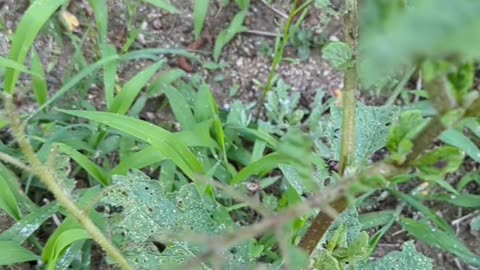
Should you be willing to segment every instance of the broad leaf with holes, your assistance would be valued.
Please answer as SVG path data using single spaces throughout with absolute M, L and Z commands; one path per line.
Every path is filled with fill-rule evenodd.
M 400 111 L 400 108 L 394 106 L 390 107 L 379 107 L 367 106 L 361 103 L 357 104 L 356 137 L 356 150 L 355 157 L 357 162 L 361 162 L 370 157 L 373 153 L 386 145 L 389 129 L 391 125 L 396 119 Z M 332 153 L 335 160 L 339 160 L 341 144 L 342 108 L 335 106 L 331 106 L 331 115 L 327 125 L 326 132 L 327 140 L 331 146 Z
M 236 226 L 228 214 L 225 208 L 218 206 L 206 196 L 202 198 L 193 184 L 183 186 L 178 192 L 166 193 L 159 181 L 152 180 L 138 170 L 125 176 L 116 176 L 113 180 L 113 184 L 102 201 L 112 214 L 110 218 L 110 231 L 116 244 L 128 250 L 125 254 L 130 263 L 137 269 L 164 269 L 176 269 L 179 264 L 202 254 L 208 250 L 208 243 L 200 244 L 196 242 L 190 243 L 192 238 L 199 235 L 212 236 L 219 236 L 229 231 L 236 230 Z M 233 252 L 227 252 L 221 256 L 224 260 L 226 269 L 245 269 L 252 263 L 248 255 L 248 245 L 236 246 Z
M 433 266 L 431 259 L 416 251 L 415 247 L 412 241 L 409 241 L 404 244 L 401 252 L 397 251 L 393 251 L 384 257 L 378 260 L 373 262 L 363 263 L 357 265 L 355 269 L 360 270 L 402 270 L 406 269 L 427 270 L 431 270 Z

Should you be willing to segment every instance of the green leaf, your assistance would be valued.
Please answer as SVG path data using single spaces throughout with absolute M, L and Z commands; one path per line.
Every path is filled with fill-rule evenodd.
M 102 168 L 93 162 L 87 157 L 73 148 L 68 145 L 61 143 L 57 143 L 53 144 L 59 146 L 59 151 L 68 155 L 73 159 L 91 176 L 100 183 L 106 186 L 110 185 L 110 181 L 107 175 Z
M 476 172 L 471 172 L 462 176 L 462 177 L 457 185 L 457 192 L 460 193 L 472 182 L 476 182 L 480 187 L 480 175 Z
M 53 252 L 50 254 L 44 254 L 43 256 L 49 257 L 48 264 L 48 270 L 55 270 L 55 267 L 59 259 L 63 256 L 66 249 L 75 242 L 82 240 L 89 239 L 92 237 L 83 229 L 71 229 L 62 232 L 56 239 L 55 243 L 53 245 Z
M 58 239 L 64 232 L 74 229 L 83 229 L 83 225 L 77 222 L 73 216 L 67 216 L 60 226 L 57 227 L 55 231 L 53 231 L 43 249 L 42 256 L 44 262 L 49 263 L 51 258 L 54 254 L 59 242 Z M 102 189 L 97 185 L 86 190 L 81 196 L 77 203 L 78 206 L 85 211 L 89 211 L 89 216 L 92 221 L 101 229 L 105 227 L 103 218 L 101 219 L 102 216 L 95 211 L 91 209 L 87 209 L 87 207 L 91 206 L 92 202 L 96 202 L 99 198 Z
M 117 71 L 118 61 L 110 61 L 105 64 L 103 68 L 104 73 L 103 75 L 105 100 L 108 108 L 110 108 L 115 94 L 115 86 Z M 105 44 L 101 46 L 102 52 L 102 56 L 105 58 L 116 56 L 116 50 L 114 46 L 109 44 Z M 104 2 L 102 1 L 92 1 L 95 2 Z
M 390 252 L 385 256 L 373 262 L 365 262 L 361 263 L 354 268 L 357 270 L 404 270 L 408 269 L 423 270 L 432 270 L 433 268 L 432 259 L 431 259 L 416 251 L 415 246 L 412 241 L 408 241 L 403 244 L 401 252 L 397 251 Z
M 172 160 L 178 167 L 180 167 L 189 178 L 195 179 L 195 174 L 203 174 L 204 171 L 199 160 L 196 157 L 188 148 L 177 139 L 175 135 L 166 130 L 147 122 L 129 117 L 112 113 L 102 112 L 81 111 L 67 110 L 61 110 L 61 111 L 72 115 L 89 119 L 106 125 L 126 133 L 155 147 L 162 154 L 167 158 Z
M 422 172 L 421 177 L 428 180 L 434 179 L 439 177 L 443 177 L 447 174 L 457 171 L 462 164 L 464 157 L 464 152 L 455 147 L 447 146 L 442 146 L 431 151 L 415 161 L 414 165 Z
M 91 7 L 92 7 L 95 17 L 97 30 L 98 32 L 100 46 L 104 47 L 105 46 L 107 42 L 108 32 L 108 17 L 109 19 L 108 10 L 108 1 L 104 0 L 89 0 L 88 2 Z M 105 53 L 103 56 L 105 57 Z
M 436 201 L 442 201 L 447 202 L 456 206 L 464 208 L 480 208 L 480 197 L 479 195 L 469 194 L 459 194 L 455 195 L 447 194 L 434 194 L 436 195 L 432 195 L 427 199 L 430 199 Z
M 14 225 L 5 231 L 0 235 L 0 241 L 12 241 L 19 244 L 23 243 L 27 239 L 48 219 L 59 210 L 59 205 L 55 202 L 53 202 L 34 210 L 33 212 L 25 216 L 21 219 Z
M 122 159 L 120 163 L 111 171 L 111 175 L 124 175 L 131 169 L 141 169 L 153 164 L 160 162 L 166 159 L 164 155 L 163 155 L 154 147 L 150 146 L 132 154 L 127 157 Z
M 242 11 L 244 10 L 248 10 L 248 9 L 250 5 L 250 0 L 236 0 L 236 2 L 239 7 Z
M 155 74 L 159 68 L 163 66 L 165 62 L 164 61 L 160 61 L 143 70 L 137 74 L 124 85 L 120 93 L 115 96 L 112 101 L 110 106 L 109 111 L 120 114 L 126 114 L 142 89 Z
M 411 110 L 401 114 L 398 122 L 392 127 L 388 136 L 387 147 L 392 155 L 392 159 L 400 163 L 403 163 L 406 157 L 411 150 L 413 146 L 412 139 L 419 133 L 425 122 L 422 116 L 422 112 L 418 110 Z
M 335 68 L 339 69 L 343 69 L 348 68 L 351 62 L 352 58 L 352 51 L 350 47 L 346 44 L 342 42 L 331 42 L 322 48 L 322 58 L 330 62 Z
M 194 185 L 190 184 L 183 186 L 176 192 L 171 193 L 165 192 L 160 181 L 152 180 L 138 170 L 125 176 L 114 176 L 113 184 L 101 201 L 108 207 L 119 207 L 124 210 L 120 213 L 113 214 L 107 233 L 112 235 L 121 249 L 127 251 L 123 253 L 135 269 L 178 269 L 180 264 L 194 257 L 204 253 L 208 247 L 203 244 L 191 242 L 188 237 L 189 233 L 220 236 L 237 228 L 236 224 L 232 221 L 226 209 L 198 193 Z M 252 269 L 251 260 L 248 256 L 248 243 L 221 254 L 225 269 Z M 152 241 L 166 244 L 165 249 L 161 252 L 153 245 Z M 171 235 L 175 237 L 168 240 L 161 240 L 164 235 Z M 182 239 L 182 234 L 187 234 L 186 239 Z
M 455 59 L 466 59 L 467 61 L 480 56 L 478 48 L 480 44 L 480 19 L 477 15 L 480 11 L 480 2 L 468 0 L 451 1 L 447 0 L 420 0 L 412 3 L 412 7 L 402 9 L 396 12 L 387 13 L 383 10 L 378 10 L 378 1 L 371 1 L 369 5 L 364 6 L 362 15 L 361 40 L 359 48 L 361 63 L 361 68 L 364 72 L 364 83 L 368 86 L 379 79 L 399 71 L 404 67 L 415 63 L 419 59 L 436 59 L 455 55 Z M 370 19 L 379 17 L 385 18 L 384 24 Z
M 456 72 L 448 75 L 449 80 L 453 86 L 456 95 L 457 101 L 462 102 L 466 95 L 473 86 L 474 82 L 475 74 L 475 66 L 473 61 L 469 61 L 462 64 L 458 66 Z
M 23 262 L 32 261 L 39 259 L 39 257 L 27 249 L 17 243 L 9 241 L 0 241 L 0 250 L 2 251 L 0 254 L 0 265 L 9 265 Z
M 194 0 L 194 15 L 193 13 L 194 19 L 194 25 L 195 39 L 199 40 L 205 19 L 207 17 L 208 13 L 208 9 L 210 1 L 211 0 Z
M 165 10 L 171 13 L 175 13 L 173 14 L 179 13 L 177 9 L 167 0 L 143 0 L 143 1 L 151 4 L 157 7 Z
M 315 262 L 314 263 L 315 269 L 322 269 L 337 270 L 341 270 L 340 265 L 337 259 L 331 255 L 331 253 L 327 251 L 322 251 L 319 255 L 315 256 L 314 260 Z
M 239 33 L 246 31 L 247 29 L 243 24 L 248 12 L 246 11 L 242 11 L 237 13 L 230 24 L 228 28 L 224 30 L 217 36 L 214 48 L 213 56 L 215 61 L 218 62 L 221 52 L 225 45 L 228 43 Z
M 476 232 L 480 231 L 480 216 L 477 216 L 471 220 L 470 224 L 470 228 L 472 232 Z
M 459 148 L 463 150 L 468 156 L 477 162 L 480 162 L 480 150 L 475 143 L 474 143 L 466 136 L 461 131 L 454 129 L 449 129 L 441 133 L 440 140 L 445 143 Z
M 455 233 L 447 222 L 436 214 L 436 213 L 429 208 L 423 205 L 422 203 L 412 196 L 403 193 L 393 189 L 387 189 L 387 191 L 422 213 L 429 219 L 434 222 L 436 226 L 440 228 L 446 232 L 450 234 L 455 235 Z
M 14 70 L 29 74 L 37 76 L 41 76 L 41 75 L 29 70 L 23 65 L 17 63 L 16 61 L 6 58 L 0 56 L 0 66 L 2 66 L 13 69 Z
M 83 69 L 74 76 L 68 81 L 64 83 L 60 89 L 45 103 L 38 108 L 37 112 L 42 110 L 54 102 L 59 98 L 66 94 L 69 90 L 75 89 L 74 86 L 78 84 L 82 80 L 89 76 L 94 72 L 99 69 L 106 64 L 113 61 L 119 59 L 119 55 L 114 55 L 104 58 L 89 66 Z M 28 117 L 32 117 L 32 115 Z
M 277 167 L 281 163 L 285 163 L 285 157 L 278 153 L 273 153 L 267 155 L 256 161 L 243 168 L 239 173 L 232 178 L 230 182 L 231 185 L 235 185 L 243 182 L 248 180 L 248 178 L 254 175 L 268 172 Z
M 294 167 L 298 174 L 299 180 L 302 184 L 305 191 L 310 192 L 318 190 L 319 187 L 313 177 L 313 166 L 312 162 L 313 156 L 313 141 L 299 129 L 295 128 L 290 128 L 287 133 L 282 139 L 277 149 L 278 153 L 283 156 L 284 162 Z
M 18 203 L 15 196 L 12 191 L 11 191 L 7 181 L 3 176 L 4 175 L 0 175 L 0 209 L 2 209 L 15 220 L 19 220 L 21 218 L 21 214 Z
M 166 85 L 163 91 L 166 95 L 168 99 L 171 108 L 174 114 L 176 119 L 181 126 L 183 130 L 187 130 L 191 128 L 195 125 L 196 121 L 195 120 L 192 112 L 189 105 L 186 100 L 184 95 L 183 95 L 176 89 L 170 86 Z
M 392 124 L 397 118 L 401 108 L 395 106 L 389 107 L 376 107 L 363 105 L 362 103 L 358 103 L 356 117 L 356 147 L 355 158 L 357 162 L 365 162 L 373 153 L 382 148 L 387 144 L 387 140 L 389 129 Z M 342 109 L 333 105 L 331 107 L 331 115 L 328 121 L 326 131 L 326 137 L 331 147 L 335 161 L 340 159 L 341 139 L 341 130 L 343 115 Z
M 178 80 L 187 73 L 181 69 L 172 69 L 161 73 L 157 78 L 157 75 L 155 79 L 151 84 L 151 85 L 147 91 L 148 95 L 151 96 L 157 96 L 158 94 L 157 92 L 161 91 L 167 86 Z
M 24 64 L 28 52 L 41 28 L 46 22 L 61 5 L 67 2 L 67 0 L 37 0 L 32 3 L 24 14 L 16 29 L 15 34 L 13 38 L 9 55 L 10 59 L 16 62 L 20 65 Z M 19 75 L 19 71 L 8 67 L 5 72 L 4 83 L 4 89 L 8 94 L 13 94 Z
M 32 48 L 31 57 L 31 63 L 32 71 L 40 76 L 33 75 L 32 80 L 32 86 L 38 104 L 43 105 L 47 101 L 48 97 L 48 89 L 47 82 L 45 78 L 45 74 L 40 57 L 34 48 Z
M 394 216 L 395 212 L 394 210 L 383 210 L 381 211 L 371 212 L 359 215 L 359 220 L 362 225 L 362 230 L 367 230 L 369 229 L 378 227 L 388 223 Z
M 474 266 L 480 266 L 480 257 L 474 254 L 465 246 L 463 242 L 458 239 L 455 234 L 450 234 L 438 229 L 432 228 L 428 223 L 405 218 L 401 220 L 402 227 L 412 235 L 416 238 L 430 246 L 449 252 L 456 256 L 465 262 Z

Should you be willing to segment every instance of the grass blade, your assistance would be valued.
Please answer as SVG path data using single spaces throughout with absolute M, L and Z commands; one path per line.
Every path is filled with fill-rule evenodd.
M 92 8 L 95 15 L 96 24 L 99 37 L 99 42 L 101 45 L 105 45 L 107 41 L 108 27 L 108 10 L 107 1 L 105 0 L 89 0 L 88 2 L 89 4 Z
M 103 77 L 104 85 L 104 93 L 106 101 L 107 107 L 110 108 L 113 100 L 114 96 L 116 77 L 117 71 L 118 61 L 112 61 L 105 64 L 103 68 L 104 68 L 104 79 Z M 116 50 L 114 46 L 110 44 L 104 44 L 102 47 L 102 54 L 104 58 L 107 58 L 116 55 Z
M 433 247 L 441 249 L 453 254 L 467 263 L 476 266 L 480 266 L 480 257 L 474 254 L 465 246 L 463 242 L 458 239 L 454 234 L 447 233 L 441 230 L 432 228 L 430 225 L 424 222 L 406 218 L 400 221 L 403 228 L 416 238 L 420 240 Z
M 235 185 L 243 182 L 247 180 L 251 176 L 263 172 L 270 171 L 274 168 L 278 167 L 279 164 L 284 162 L 283 156 L 278 153 L 274 153 L 267 155 L 260 159 L 250 164 L 244 168 L 236 175 L 232 178 L 230 184 Z
M 114 112 L 120 114 L 126 114 L 131 106 L 134 102 L 137 96 L 142 89 L 155 74 L 159 68 L 163 66 L 165 62 L 161 61 L 154 64 L 142 71 L 137 74 L 124 85 L 122 91 L 113 98 L 109 111 Z
M 35 210 L 35 211 L 25 216 L 14 225 L 7 230 L 0 234 L 0 241 L 6 241 L 4 240 L 12 241 L 19 244 L 23 243 L 27 239 L 48 219 L 59 210 L 58 203 L 53 202 Z
M 455 195 L 447 194 L 436 194 L 428 198 L 437 201 L 447 202 L 453 205 L 464 208 L 480 208 L 480 197 L 479 195 L 469 194 L 459 194 Z
M 178 10 L 167 0 L 143 0 L 143 1 L 151 4 L 157 7 L 165 10 L 171 13 L 178 13 Z
M 61 233 L 56 240 L 54 244 L 53 252 L 49 254 L 43 254 L 42 257 L 48 257 L 48 265 L 47 270 L 55 270 L 57 263 L 64 253 L 65 249 L 66 249 L 72 244 L 77 241 L 88 239 L 92 237 L 83 229 L 71 229 Z
M 403 193 L 393 189 L 387 189 L 387 191 L 396 197 L 400 199 L 417 210 L 421 212 L 429 219 L 435 223 L 436 225 L 447 233 L 453 235 L 455 235 L 454 231 L 453 231 L 448 223 L 432 211 L 432 210 L 425 206 L 419 201 L 412 196 Z
M 50 235 L 47 242 L 44 247 L 42 254 L 42 258 L 46 261 L 50 258 L 50 254 L 53 254 L 55 246 L 57 242 L 58 237 L 64 232 L 73 229 L 79 229 L 83 228 L 82 225 L 77 222 L 76 219 L 71 216 L 67 216 L 60 226 Z M 87 211 L 91 210 L 89 214 L 90 218 L 101 228 L 98 217 L 102 215 L 97 213 L 97 212 L 87 208 L 98 198 L 102 190 L 99 185 L 86 190 L 81 197 L 78 202 L 79 207 Z
M 196 174 L 204 174 L 204 171 L 200 162 L 190 150 L 176 138 L 176 135 L 160 127 L 154 125 L 148 122 L 113 113 L 101 112 L 81 111 L 67 110 L 61 110 L 62 112 L 79 117 L 86 118 L 90 120 L 98 122 L 119 130 L 151 145 L 167 158 L 172 160 L 177 166 L 181 168 L 188 177 L 194 180 Z
M 166 85 L 164 87 L 164 92 L 168 99 L 171 108 L 175 116 L 175 118 L 181 126 L 182 130 L 186 130 L 194 126 L 196 121 L 195 120 L 192 112 L 186 100 L 184 95 L 183 95 L 176 89 L 170 86 Z
M 40 75 L 33 75 L 32 80 L 32 85 L 36 99 L 38 104 L 41 105 L 45 104 L 48 99 L 48 88 L 47 83 L 45 78 L 45 74 L 40 57 L 34 48 L 32 48 L 31 59 L 31 63 L 32 71 Z
M 103 170 L 103 169 L 94 163 L 87 157 L 73 148 L 68 145 L 61 143 L 53 143 L 59 147 L 59 151 L 66 154 L 76 161 L 87 173 L 100 183 L 106 186 L 110 184 L 109 178 Z
M 480 162 L 480 149 L 466 136 L 461 131 L 454 129 L 450 129 L 441 134 L 440 138 L 443 142 L 461 149 L 471 158 L 477 162 Z
M 69 91 L 78 83 L 82 80 L 89 76 L 104 65 L 112 61 L 119 59 L 118 55 L 108 57 L 104 58 L 93 64 L 79 72 L 67 82 L 45 103 L 34 113 L 29 116 L 27 120 L 32 118 L 34 116 L 40 111 L 41 111 L 61 97 Z
M 210 0 L 195 0 L 194 7 L 194 15 L 193 13 L 194 19 L 194 25 L 195 39 L 199 39 L 201 32 L 202 31 L 205 19 L 207 17 L 209 4 Z
M 163 155 L 154 147 L 151 146 L 132 154 L 123 160 L 111 171 L 111 175 L 123 175 L 127 174 L 129 169 L 141 169 L 164 160 L 167 158 Z
M 4 175 L 0 175 L 0 209 L 2 209 L 9 215 L 14 219 L 18 221 L 21 217 L 21 214 L 18 202 L 17 201 L 6 180 L 3 176 Z
M 222 31 L 217 37 L 214 47 L 213 55 L 215 62 L 217 62 L 223 49 L 225 45 L 233 39 L 237 34 L 247 30 L 243 23 L 247 15 L 247 11 L 242 11 L 236 14 L 236 15 L 227 29 Z
M 29 250 L 18 244 L 14 242 L 8 241 L 0 241 L 0 250 L 2 251 L 0 254 L 0 265 L 9 265 L 24 262 L 37 260 L 40 257 L 33 253 Z
M 23 65 L 17 63 L 17 62 L 10 59 L 6 58 L 0 56 L 0 66 L 5 66 L 3 67 L 9 68 L 25 73 L 38 76 L 42 76 L 41 75 L 29 70 Z
M 12 42 L 9 58 L 17 62 L 18 64 L 23 65 L 25 61 L 28 52 L 41 28 L 57 9 L 59 7 L 68 1 L 66 0 L 38 0 L 33 2 L 27 10 L 21 20 L 17 28 L 14 36 Z M 5 73 L 4 90 L 11 95 L 14 92 L 17 80 L 18 80 L 19 74 L 18 70 L 7 68 Z
M 359 217 L 359 222 L 360 222 L 362 226 L 362 230 L 366 230 L 387 224 L 389 222 L 394 218 L 395 214 L 395 210 L 382 210 L 384 211 L 379 211 L 362 214 Z

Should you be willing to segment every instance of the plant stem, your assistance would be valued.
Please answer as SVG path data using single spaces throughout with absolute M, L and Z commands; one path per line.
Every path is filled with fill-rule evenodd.
M 356 109 L 356 90 L 358 87 L 358 79 L 356 66 L 356 55 L 358 32 L 357 15 L 358 17 L 357 0 L 346 0 L 346 14 L 344 18 L 345 41 L 352 51 L 353 65 L 345 71 L 344 78 L 343 103 L 343 119 L 342 136 L 340 160 L 339 173 L 343 175 L 347 166 L 351 165 L 355 157 L 356 119 L 355 113 Z
M 257 110 L 255 116 L 255 122 L 259 121 L 258 120 L 266 98 L 266 96 L 271 90 L 273 86 L 273 83 L 276 72 L 280 63 L 283 58 L 283 55 L 290 38 L 290 28 L 296 16 L 296 12 L 298 3 L 298 0 L 294 0 L 292 8 L 285 26 L 282 41 L 280 47 L 277 49 L 276 47 L 274 58 L 272 65 L 267 82 L 263 92 L 257 105 Z
M 40 162 L 28 140 L 24 131 L 24 126 L 15 111 L 11 95 L 4 94 L 5 106 L 7 110 L 7 115 L 10 120 L 11 127 L 14 135 L 23 153 L 30 164 L 32 172 L 33 172 L 56 198 L 60 205 L 66 209 L 76 220 L 82 224 L 85 230 L 89 233 L 93 240 L 97 242 L 112 259 L 116 261 L 121 269 L 129 270 L 133 270 L 133 269 L 117 248 L 111 243 L 94 223 L 90 219 L 86 213 L 79 209 L 64 191 L 61 186 L 57 181 L 52 169 L 46 166 Z
M 355 157 L 356 121 L 355 111 L 356 107 L 356 90 L 358 86 L 358 79 L 356 67 L 356 53 L 358 33 L 357 14 L 358 10 L 357 5 L 357 0 L 345 0 L 346 6 L 346 13 L 344 20 L 345 42 L 349 45 L 352 50 L 353 59 L 353 66 L 349 68 L 345 71 L 344 78 L 343 105 L 343 119 L 341 152 L 339 172 L 343 177 L 346 167 L 352 163 Z M 299 246 L 305 250 L 310 254 L 314 251 L 320 241 L 324 236 L 334 221 L 334 218 L 321 211 L 315 218 Z M 338 198 L 330 204 L 339 213 L 344 212 L 348 206 L 348 201 L 345 195 Z

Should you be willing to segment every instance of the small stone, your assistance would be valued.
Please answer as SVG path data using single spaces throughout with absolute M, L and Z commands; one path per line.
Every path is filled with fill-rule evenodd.
M 157 30 L 161 30 L 162 24 L 161 20 L 162 19 L 159 18 L 155 19 L 152 23 L 152 25 L 153 29 Z

